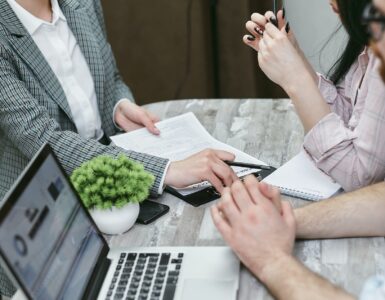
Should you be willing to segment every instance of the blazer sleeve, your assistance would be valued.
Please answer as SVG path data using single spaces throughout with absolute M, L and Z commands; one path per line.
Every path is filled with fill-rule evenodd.
M 72 173 L 74 169 L 81 165 L 82 163 L 99 155 L 109 155 L 115 157 L 123 153 L 130 158 L 143 164 L 146 170 L 150 172 L 156 177 L 155 182 L 151 190 L 152 195 L 157 196 L 161 181 L 168 163 L 167 159 L 160 158 L 145 154 L 132 151 L 127 151 L 115 146 L 105 146 L 99 143 L 95 140 L 83 138 L 75 132 L 62 130 L 60 125 L 54 117 L 50 116 L 48 109 L 42 105 L 30 93 L 23 82 L 18 78 L 17 71 L 14 67 L 12 60 L 12 54 L 8 52 L 4 47 L 0 47 L 0 126 L 1 130 L 27 158 L 31 159 L 44 143 L 48 142 L 52 147 L 60 162 L 68 174 Z
M 94 10 L 95 13 L 97 17 L 98 22 L 104 34 L 105 39 L 109 46 L 110 50 L 112 59 L 113 57 L 113 61 L 115 72 L 114 71 L 115 81 L 115 91 L 117 96 L 115 100 L 115 104 L 122 99 L 128 99 L 134 102 L 135 102 L 134 96 L 133 95 L 129 87 L 125 84 L 117 67 L 116 60 L 113 53 L 111 46 L 108 41 L 107 38 L 107 33 L 104 18 L 102 6 L 100 0 L 93 0 Z

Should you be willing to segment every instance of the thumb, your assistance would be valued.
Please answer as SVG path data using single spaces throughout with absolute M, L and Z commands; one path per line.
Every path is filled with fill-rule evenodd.
M 155 126 L 154 121 L 147 115 L 149 114 L 144 114 L 144 115 L 141 121 L 142 121 L 142 123 L 148 130 L 150 132 L 155 135 L 159 135 L 160 133 L 159 129 Z
M 273 203 L 277 210 L 282 214 L 282 203 L 280 194 L 279 189 L 263 182 L 261 182 L 259 186 L 260 192 Z

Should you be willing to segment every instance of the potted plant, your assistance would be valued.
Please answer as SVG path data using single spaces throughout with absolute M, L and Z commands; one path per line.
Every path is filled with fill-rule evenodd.
M 83 203 L 89 211 L 100 231 L 106 234 L 120 234 L 125 232 L 133 226 L 139 214 L 139 203 L 145 200 L 149 195 L 149 190 L 154 181 L 154 176 L 144 170 L 143 165 L 137 163 L 122 155 L 117 158 L 103 155 L 95 158 L 83 164 L 73 172 L 70 178 Z

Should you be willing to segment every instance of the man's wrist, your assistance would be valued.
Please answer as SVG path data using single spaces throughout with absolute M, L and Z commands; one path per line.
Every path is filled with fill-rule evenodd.
M 278 281 L 281 276 L 286 276 L 283 274 L 284 270 L 294 263 L 298 263 L 297 262 L 293 255 L 283 252 L 282 252 L 274 256 L 274 258 L 267 260 L 265 266 L 264 266 L 258 270 L 250 270 L 267 286 L 273 284 Z

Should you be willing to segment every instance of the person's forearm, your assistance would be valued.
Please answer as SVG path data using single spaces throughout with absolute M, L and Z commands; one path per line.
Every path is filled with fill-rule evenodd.
M 353 297 L 341 289 L 333 285 L 328 281 L 308 269 L 292 256 L 283 255 L 273 263 L 265 267 L 259 277 L 259 278 L 267 287 L 275 299 L 296 300 L 322 300 L 330 299 L 339 300 L 350 300 L 354 299 Z
M 385 182 L 350 193 L 342 195 L 331 199 L 312 204 L 295 210 L 295 214 L 297 225 L 297 238 L 304 239 L 334 238 L 349 237 L 358 237 L 385 236 Z
M 283 87 L 291 99 L 300 118 L 306 132 L 310 131 L 319 121 L 331 112 L 329 105 L 327 105 L 318 88 L 317 84 L 315 80 L 310 72 L 301 72 L 289 86 Z

